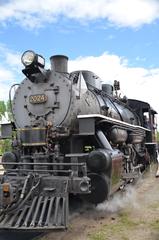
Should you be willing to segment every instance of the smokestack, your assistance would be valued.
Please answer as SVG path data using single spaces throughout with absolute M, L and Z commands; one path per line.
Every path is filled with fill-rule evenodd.
M 51 56 L 50 59 L 51 65 L 51 69 L 57 72 L 62 73 L 68 73 L 68 69 L 67 65 L 68 61 L 68 57 L 63 55 L 53 55 L 55 56 Z

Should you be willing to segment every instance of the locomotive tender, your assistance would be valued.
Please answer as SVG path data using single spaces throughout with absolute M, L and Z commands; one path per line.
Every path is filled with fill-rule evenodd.
M 110 195 L 120 187 L 139 176 L 140 172 L 148 165 L 151 157 L 156 157 L 156 145 L 154 140 L 155 126 L 155 112 L 148 103 L 119 97 L 117 93 L 119 86 L 119 82 L 115 81 L 114 87 L 108 84 L 101 84 L 101 79 L 92 72 L 88 71 L 76 71 L 69 74 L 67 70 L 67 56 L 57 55 L 50 58 L 51 64 L 51 70 L 46 70 L 44 57 L 29 50 L 22 55 L 22 62 L 25 67 L 22 71 L 26 77 L 17 87 L 11 105 L 13 120 L 12 124 L 3 124 L 1 128 L 3 138 L 12 137 L 12 151 L 4 153 L 1 160 L 5 172 L 1 175 L 0 192 L 0 229 L 27 230 L 42 230 L 66 228 L 68 225 L 69 197 L 74 196 L 90 203 L 97 204 L 107 200 Z M 11 89 L 15 88 L 14 84 Z

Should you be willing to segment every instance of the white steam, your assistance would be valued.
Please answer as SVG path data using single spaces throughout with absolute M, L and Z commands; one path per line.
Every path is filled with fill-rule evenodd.
M 132 187 L 134 186 L 128 186 L 124 192 L 122 192 L 116 193 L 110 200 L 105 202 L 98 205 L 96 209 L 98 211 L 104 211 L 108 213 L 114 213 L 122 209 L 129 207 L 133 208 L 137 208 L 139 207 L 139 203 L 137 201 L 137 197 L 135 188 Z

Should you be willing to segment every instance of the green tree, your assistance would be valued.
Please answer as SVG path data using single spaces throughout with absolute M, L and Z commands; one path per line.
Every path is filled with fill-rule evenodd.
M 11 146 L 11 139 L 4 139 L 2 140 L 1 138 L 0 143 L 0 155 L 1 155 L 7 151 L 11 151 L 12 147 Z
M 0 122 L 1 122 L 3 117 L 5 117 L 7 122 L 12 121 L 12 115 L 11 110 L 10 101 L 4 102 L 6 101 L 0 101 Z M 11 150 L 11 139 L 0 139 L 0 155 L 1 155 L 5 152 Z
M 11 109 L 11 105 L 12 103 L 8 100 L 6 103 L 6 111 L 8 115 L 8 119 L 9 121 L 13 121 L 12 110 Z
M 6 114 L 4 113 L 7 113 L 7 118 L 6 120 L 8 121 L 12 121 L 13 119 L 12 114 L 10 101 L 8 100 L 7 102 L 3 101 L 0 101 L 0 121 L 2 121 L 2 118 L 5 117 L 6 117 Z
M 0 121 L 1 121 L 3 116 L 5 116 L 6 109 L 6 105 L 4 101 L 0 101 Z

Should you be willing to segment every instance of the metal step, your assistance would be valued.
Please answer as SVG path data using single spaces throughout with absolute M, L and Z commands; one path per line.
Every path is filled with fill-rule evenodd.
M 23 208 L 19 209 L 15 212 L 14 213 L 2 214 L 0 217 L 0 229 L 4 229 L 25 230 L 36 230 L 34 231 L 40 230 L 59 229 L 63 229 L 67 228 L 68 222 L 68 193 L 64 193 L 66 194 L 62 194 L 59 196 L 46 196 L 40 195 L 33 198 L 32 202 L 23 205 Z

